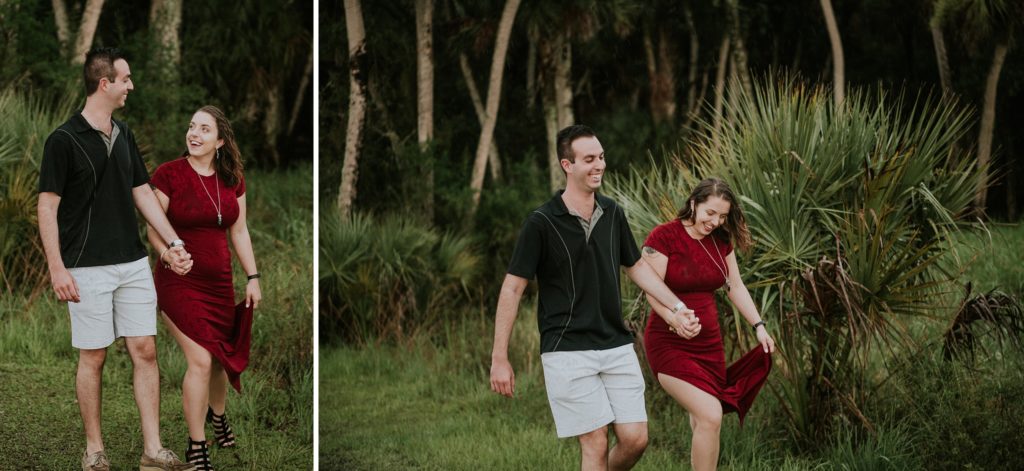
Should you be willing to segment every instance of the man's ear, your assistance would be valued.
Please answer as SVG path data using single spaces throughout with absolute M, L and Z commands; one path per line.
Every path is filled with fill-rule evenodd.
M 572 164 L 568 159 L 561 159 L 559 162 L 563 170 L 567 173 Z

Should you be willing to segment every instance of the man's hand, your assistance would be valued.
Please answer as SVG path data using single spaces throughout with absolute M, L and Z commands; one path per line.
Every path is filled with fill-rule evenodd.
M 688 339 L 695 337 L 700 332 L 701 328 L 699 319 L 691 309 L 685 308 L 671 315 L 665 320 L 670 326 L 670 330 L 682 337 Z
M 51 270 L 51 282 L 54 290 L 57 296 L 60 301 L 80 302 L 79 290 L 76 282 L 74 278 L 66 268 L 62 267 L 55 270 Z
M 507 397 L 513 397 L 515 384 L 514 373 L 510 362 L 506 359 L 492 359 L 492 363 L 490 373 L 490 383 L 492 391 Z
M 168 264 L 174 272 L 180 275 L 185 275 L 191 270 L 193 263 L 191 256 L 183 247 L 173 247 L 166 251 L 161 261 Z

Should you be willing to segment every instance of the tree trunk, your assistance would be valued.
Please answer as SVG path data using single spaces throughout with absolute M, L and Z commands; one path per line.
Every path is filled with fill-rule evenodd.
M 843 102 L 845 98 L 845 64 L 841 39 L 834 13 L 832 7 L 831 0 L 820 0 L 821 6 L 825 19 L 832 51 L 833 67 L 834 95 L 834 99 L 837 106 Z
M 528 46 L 526 88 L 527 110 L 532 112 L 537 96 L 537 74 L 536 70 L 538 50 L 539 34 L 539 28 L 535 25 L 531 24 L 527 33 L 528 41 Z
M 66 7 L 64 0 L 52 0 L 52 5 L 54 12 L 54 16 L 57 32 L 62 54 L 68 51 L 70 36 L 69 22 Z
M 715 98 L 713 108 L 713 132 L 712 139 L 714 143 L 718 143 L 718 137 L 721 127 L 725 88 L 725 79 L 729 61 L 730 38 L 727 33 L 723 39 L 719 54 L 715 83 Z
M 357 165 L 362 142 L 366 113 L 366 72 L 364 63 L 366 52 L 366 39 L 360 0 L 344 0 L 347 37 L 349 52 L 350 90 L 345 152 L 340 187 L 337 204 L 342 219 L 348 219 L 352 211 L 352 205 L 356 195 Z
M 480 125 L 483 126 L 486 120 L 486 115 L 480 95 L 475 83 L 469 63 L 468 58 L 464 53 L 459 53 L 460 67 L 472 101 Z M 492 180 L 500 180 L 501 176 L 501 163 L 498 154 L 498 149 L 496 143 L 492 140 L 488 155 L 488 166 Z
M 178 83 L 177 74 L 181 53 L 179 34 L 182 18 L 182 0 L 152 0 L 149 19 L 154 41 L 153 58 L 158 67 L 160 81 L 164 83 Z
M 656 126 L 663 123 L 670 123 L 674 120 L 676 109 L 675 86 L 675 78 L 668 39 L 664 29 L 659 27 L 659 41 L 657 58 L 655 54 L 655 50 L 649 29 L 644 30 L 644 45 L 650 88 L 649 103 L 653 121 Z
M 688 123 L 691 119 L 699 107 L 697 100 L 697 79 L 699 59 L 699 36 L 696 28 L 691 9 L 689 4 L 684 4 L 684 15 L 689 35 L 690 43 L 690 48 L 688 78 L 687 105 L 686 110 Z
M 96 29 L 102 10 L 104 0 L 87 0 L 85 8 L 83 12 L 79 29 L 72 54 L 72 64 L 77 65 L 84 65 L 86 53 L 91 49 Z
M 732 74 L 736 77 L 749 97 L 753 95 L 753 88 L 748 67 L 748 54 L 746 49 L 740 24 L 740 17 L 738 0 L 731 0 L 729 3 L 731 20 L 732 42 L 731 46 L 732 54 L 731 62 Z
M 557 134 L 559 130 L 558 113 L 556 102 L 553 91 L 551 87 L 547 87 L 542 95 L 542 108 L 544 119 L 547 142 L 548 163 L 550 190 L 553 192 L 563 187 L 565 183 L 565 175 L 560 165 L 560 161 L 557 151 Z
M 940 26 L 937 21 L 933 21 L 929 24 L 931 32 L 936 56 L 936 60 L 939 72 L 940 83 L 944 93 L 952 93 L 951 74 L 948 58 L 948 55 L 942 31 Z
M 428 222 L 433 220 L 434 179 L 432 158 L 430 154 L 430 149 L 434 134 L 433 109 L 434 69 L 432 54 L 432 26 L 433 0 L 415 0 L 417 60 L 417 133 L 420 155 L 423 160 L 424 190 L 423 198 L 425 217 Z
M 486 169 L 487 155 L 491 144 L 500 102 L 501 87 L 510 34 L 516 13 L 521 0 L 507 0 L 499 24 L 492 61 L 486 106 L 485 110 L 486 120 L 482 127 L 480 139 L 476 150 L 470 186 L 472 193 L 472 199 L 466 223 L 472 223 L 478 208 Z
M 278 147 L 278 138 L 280 134 L 281 120 L 281 85 L 273 85 L 265 88 L 266 106 L 264 112 L 263 126 L 264 136 L 271 159 L 275 167 L 280 167 L 281 163 L 281 157 Z
M 295 96 L 287 130 L 287 134 L 290 136 L 292 135 L 300 113 L 304 100 L 305 92 L 309 84 L 312 75 L 314 58 L 313 49 L 311 44 L 304 73 Z
M 571 83 L 571 76 L 572 54 L 571 42 L 565 33 L 560 33 L 556 39 L 554 85 L 559 129 L 575 124 L 573 108 L 573 89 Z
M 975 200 L 975 208 L 981 214 L 985 214 L 988 185 L 988 168 L 990 163 L 995 120 L 995 113 L 998 83 L 1003 65 L 1009 48 L 1008 42 L 1004 39 L 996 45 L 991 66 L 986 81 L 983 109 L 979 127 L 978 148 L 978 165 L 981 169 Z

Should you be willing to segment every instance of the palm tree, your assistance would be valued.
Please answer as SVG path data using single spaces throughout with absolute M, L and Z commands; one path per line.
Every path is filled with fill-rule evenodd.
M 833 81 L 834 99 L 837 105 L 843 102 L 845 94 L 845 64 L 842 44 L 841 39 L 832 5 L 830 0 L 820 0 L 821 6 L 826 23 L 832 51 L 833 67 Z
M 417 60 L 417 134 L 420 154 L 422 158 L 430 160 L 429 151 L 434 134 L 433 110 L 434 112 L 434 70 L 432 33 L 433 29 L 433 0 L 415 0 Z M 425 200 L 424 204 L 425 216 L 428 221 L 433 220 L 433 200 L 434 186 L 433 163 L 427 161 L 424 173 L 425 188 L 424 193 Z

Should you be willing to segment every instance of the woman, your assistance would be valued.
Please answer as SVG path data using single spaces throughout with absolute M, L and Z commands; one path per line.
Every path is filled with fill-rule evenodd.
M 692 432 L 691 464 L 695 471 L 716 470 L 719 451 L 719 435 L 723 412 L 737 411 L 742 421 L 771 368 L 770 355 L 775 346 L 740 276 L 733 245 L 745 250 L 751 243 L 743 214 L 731 189 L 721 180 L 712 178 L 699 182 L 675 220 L 656 227 L 644 242 L 643 257 L 696 317 L 682 332 L 677 332 L 664 320 L 674 315 L 670 309 L 648 295 L 653 311 L 645 331 L 645 345 L 648 361 L 660 384 L 689 413 Z M 752 325 L 760 345 L 726 369 L 714 291 L 724 286 L 729 298 L 746 320 Z
M 184 275 L 176 274 L 167 268 L 174 256 L 152 227 L 147 228 L 149 241 L 160 255 L 162 266 L 156 269 L 155 283 L 164 321 L 184 353 L 187 361 L 187 369 L 183 382 L 183 409 L 189 432 L 186 461 L 196 464 L 198 471 L 211 471 L 204 422 L 211 423 L 216 442 L 221 448 L 235 446 L 235 438 L 225 415 L 227 383 L 241 391 L 240 375 L 248 363 L 252 313 L 261 300 L 259 277 L 246 221 L 245 183 L 242 173 L 241 157 L 231 125 L 221 110 L 213 106 L 204 106 L 193 115 L 186 134 L 187 151 L 178 159 L 161 165 L 153 175 L 151 183 L 164 210 L 192 257 L 192 264 Z M 235 306 L 228 235 L 240 264 L 248 276 L 244 302 Z

